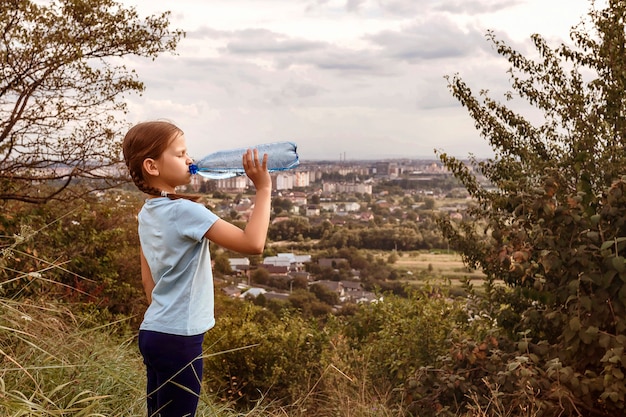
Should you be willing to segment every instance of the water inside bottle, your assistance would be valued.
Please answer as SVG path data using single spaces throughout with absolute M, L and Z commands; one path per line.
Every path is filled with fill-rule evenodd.
M 196 173 L 201 176 L 206 178 L 215 180 L 232 178 L 233 177 L 240 176 L 244 175 L 244 172 L 232 171 L 218 171 L 214 170 L 210 171 L 203 171 L 201 170 Z

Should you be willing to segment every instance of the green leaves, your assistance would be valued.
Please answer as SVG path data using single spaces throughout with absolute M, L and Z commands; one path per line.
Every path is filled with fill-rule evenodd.
M 626 36 L 623 23 L 626 19 L 626 0 L 609 1 L 605 9 L 591 11 L 586 21 L 571 30 L 572 44 L 551 45 L 539 35 L 532 36 L 537 58 L 526 57 L 489 33 L 488 38 L 510 65 L 508 73 L 513 91 L 506 94 L 504 103 L 492 98 L 483 90 L 477 94 L 457 75 L 448 79 L 451 92 L 468 111 L 480 133 L 492 147 L 495 157 L 474 166 L 495 190 L 486 191 L 476 175 L 460 161 L 442 153 L 441 161 L 464 183 L 478 204 L 470 213 L 472 218 L 459 224 L 442 221 L 442 230 L 453 246 L 485 271 L 490 283 L 499 279 L 520 291 L 514 293 L 533 303 L 521 314 L 522 320 L 509 329 L 526 335 L 523 341 L 516 341 L 519 349 L 544 339 L 559 356 L 565 373 L 560 373 L 560 390 L 574 402 L 581 398 L 590 409 L 604 403 L 607 415 L 621 414 L 625 404 L 626 389 L 623 383 L 625 369 L 620 360 L 614 363 L 604 357 L 626 334 L 626 180 L 622 177 L 626 163 L 626 56 Z M 543 115 L 530 121 L 524 110 Z M 546 361 L 552 358 L 540 357 L 539 364 Z M 521 260 L 515 254 L 529 254 Z M 612 363 L 602 371 L 604 362 Z
M 168 13 L 141 19 L 133 8 L 127 9 L 113 0 L 65 0 L 46 2 L 24 0 L 15 2 L 3 2 L 0 6 L 0 26 L 3 34 L 0 43 L 0 159 L 11 162 L 0 167 L 0 200 L 18 200 L 34 203 L 42 203 L 54 198 L 68 198 L 70 185 L 80 178 L 88 190 L 106 188 L 125 180 L 116 167 L 120 160 L 120 136 L 117 132 L 126 124 L 115 117 L 126 112 L 125 94 L 141 93 L 144 87 L 134 72 L 121 63 L 120 59 L 130 55 L 154 58 L 163 52 L 174 51 L 183 31 L 169 31 Z M 33 182 L 42 183 L 37 187 L 32 187 Z

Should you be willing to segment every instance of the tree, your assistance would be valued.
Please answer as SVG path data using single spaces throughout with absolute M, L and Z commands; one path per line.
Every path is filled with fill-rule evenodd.
M 263 268 L 264 267 L 260 267 L 258 268 L 252 272 L 251 279 L 253 283 L 260 285 L 268 285 L 270 279 L 270 275 L 267 269 Z
M 339 294 L 327 288 L 320 284 L 313 284 L 310 288 L 310 292 L 315 295 L 318 300 L 330 306 L 334 306 L 339 304 Z
M 289 240 L 293 241 L 297 240 L 299 235 L 309 237 L 311 233 L 311 226 L 307 217 L 300 216 L 294 216 L 283 221 L 270 225 L 268 233 L 269 238 L 273 240 Z
M 572 46 L 562 44 L 553 49 L 539 34 L 531 37 L 538 54 L 536 59 L 526 58 L 490 33 L 488 37 L 499 53 L 509 61 L 512 91 L 505 94 L 506 101 L 522 101 L 543 114 L 541 121 L 533 123 L 531 117 L 512 110 L 482 90 L 477 97 L 458 75 L 448 78 L 451 92 L 467 109 L 480 133 L 491 145 L 496 156 L 485 161 L 471 160 L 471 164 L 496 187 L 496 191 L 486 189 L 463 162 L 442 152 L 439 158 L 464 185 L 476 203 L 470 210 L 471 219 L 456 224 L 448 219 L 440 220 L 441 229 L 454 247 L 461 251 L 469 266 L 482 268 L 487 275 L 488 293 L 508 302 L 492 303 L 494 316 L 502 308 L 520 320 L 511 320 L 510 334 L 517 338 L 518 358 L 526 356 L 532 369 L 524 366 L 527 378 L 517 377 L 519 391 L 526 384 L 544 392 L 557 393 L 556 398 L 538 394 L 542 407 L 573 415 L 622 415 L 625 404 L 626 332 L 626 182 L 622 178 L 626 165 L 626 44 L 624 28 L 626 0 L 610 0 L 604 9 L 590 8 L 588 18 L 571 29 Z M 500 278 L 512 291 L 498 291 L 492 284 Z
M 123 179 L 119 171 L 121 136 L 118 131 L 126 125 L 117 118 L 127 112 L 124 97 L 133 92 L 141 93 L 145 88 L 135 72 L 125 67 L 121 58 L 131 55 L 155 59 L 161 52 L 174 51 L 183 31 L 169 31 L 168 12 L 141 19 L 134 8 L 126 9 L 113 0 L 52 0 L 45 2 L 29 0 L 6 0 L 0 3 L 0 66 L 2 73 L 0 80 L 0 201 L 15 200 L 31 203 L 43 203 L 52 199 L 64 199 L 77 194 L 71 192 L 78 180 L 89 183 L 88 189 L 113 187 Z
M 215 272 L 220 274 L 227 275 L 232 275 L 234 271 L 232 269 L 228 255 L 222 252 L 217 254 L 213 258 L 213 268 Z

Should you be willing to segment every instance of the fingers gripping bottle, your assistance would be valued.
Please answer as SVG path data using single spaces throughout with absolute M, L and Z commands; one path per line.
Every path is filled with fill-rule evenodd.
M 260 160 L 266 152 L 268 156 L 268 172 L 274 172 L 292 169 L 299 165 L 299 157 L 297 153 L 297 145 L 292 142 L 274 142 L 250 147 L 228 150 L 224 150 L 209 154 L 190 166 L 189 170 L 191 174 L 198 174 L 204 177 L 212 179 L 223 179 L 243 175 L 245 174 L 242 163 L 242 155 L 249 149 L 257 149 Z

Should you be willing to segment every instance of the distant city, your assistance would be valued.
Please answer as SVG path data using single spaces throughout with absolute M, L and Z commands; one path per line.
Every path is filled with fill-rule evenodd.
M 309 187 L 314 183 L 318 183 L 325 177 L 334 179 L 334 181 L 325 181 L 323 185 L 325 192 L 341 192 L 372 193 L 372 184 L 381 180 L 393 180 L 404 178 L 425 181 L 435 177 L 447 176 L 451 175 L 445 166 L 439 160 L 433 159 L 424 160 L 404 159 L 392 159 L 372 161 L 347 161 L 343 160 L 338 162 L 326 161 L 309 161 L 303 162 L 295 169 L 278 173 L 272 174 L 274 190 L 278 191 Z M 195 188 L 199 188 L 203 181 L 213 181 L 216 189 L 232 191 L 242 191 L 250 186 L 249 180 L 244 176 L 215 180 L 209 180 L 199 176 L 195 176 L 191 185 Z

